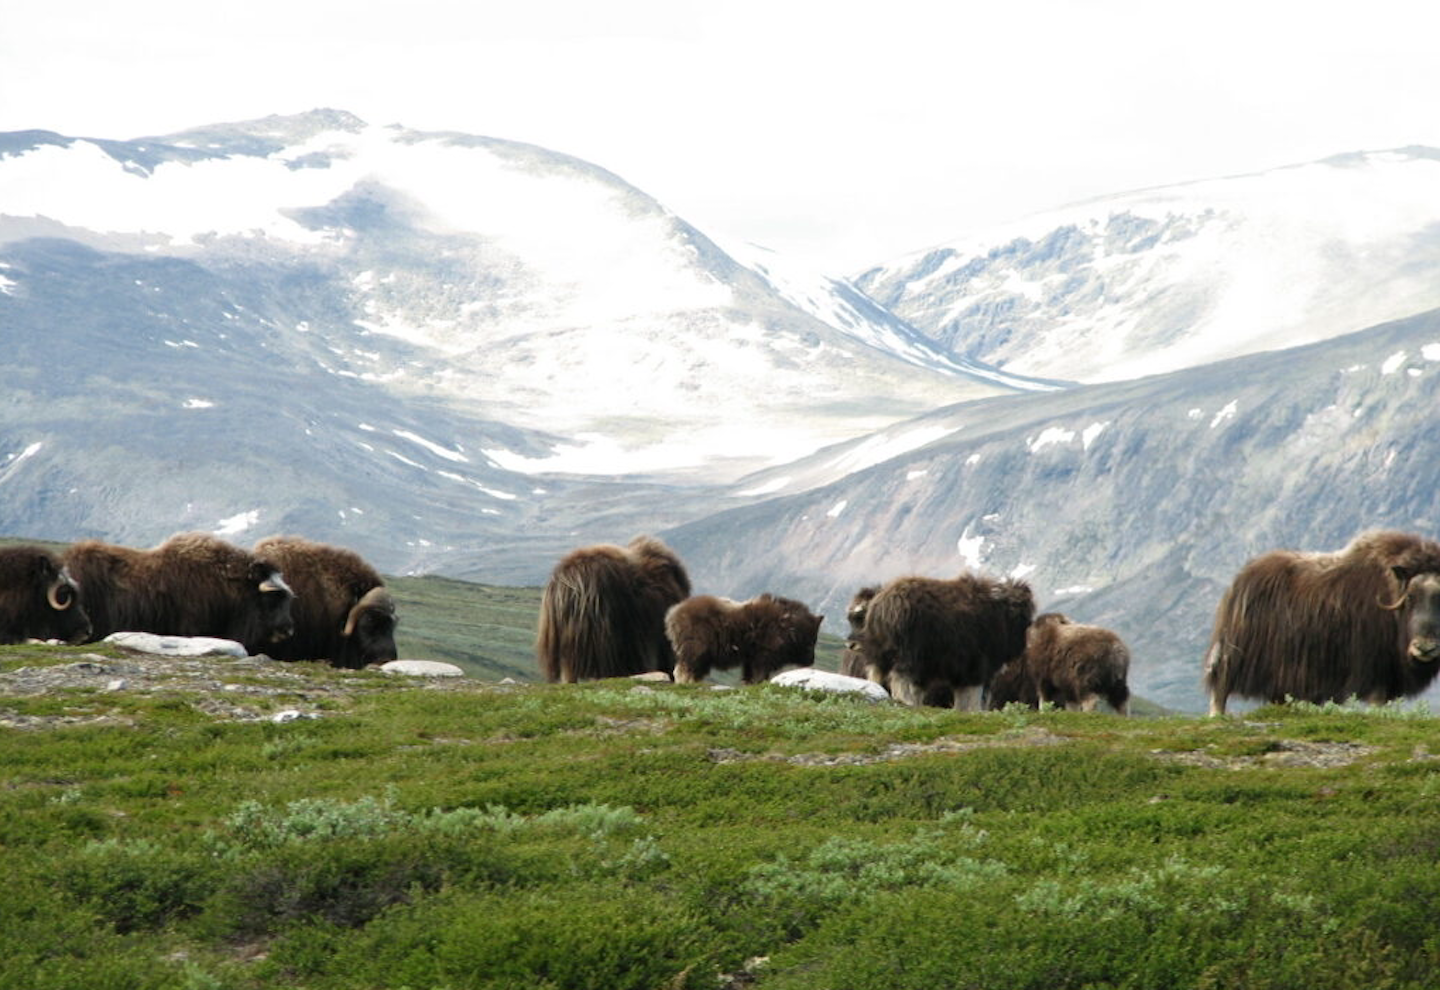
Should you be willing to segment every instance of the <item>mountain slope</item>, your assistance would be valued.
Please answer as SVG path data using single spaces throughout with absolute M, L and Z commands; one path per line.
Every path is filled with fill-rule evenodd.
M 885 348 L 899 322 L 840 283 L 822 284 L 823 293 L 851 296 L 800 307 L 652 199 L 597 166 L 543 149 L 490 138 L 374 127 L 339 111 L 317 111 L 125 142 L 68 138 L 36 131 L 0 136 L 1 305 L 27 295 L 41 312 L 65 305 L 81 324 L 104 325 L 108 312 L 143 299 L 152 324 L 202 348 L 236 316 L 164 282 L 181 264 L 271 290 L 260 304 L 269 347 L 327 375 L 373 382 L 394 401 L 433 400 L 464 414 L 551 435 L 539 448 L 486 447 L 494 464 L 523 471 L 564 470 L 600 474 L 683 471 L 723 477 L 871 430 L 945 402 L 1014 390 L 1016 382 L 914 347 L 903 357 Z M 42 298 L 25 265 L 26 245 L 39 237 L 69 241 L 134 262 L 135 282 L 81 300 Z M 847 325 L 830 325 L 815 313 L 842 312 Z
M 1121 380 L 1324 339 L 1440 306 L 1440 150 L 1409 148 L 1385 152 L 1348 154 L 1305 165 L 1108 197 L 1037 215 L 872 269 L 855 280 L 861 289 L 924 332 L 940 348 L 1020 374 L 1088 382 Z
M 949 576 L 966 567 L 1025 577 L 1034 586 L 1039 604 L 1117 629 L 1135 651 L 1132 687 L 1161 704 L 1199 711 L 1199 663 L 1220 592 L 1246 558 L 1270 548 L 1337 549 L 1364 528 L 1391 527 L 1432 534 L 1440 530 L 1440 494 L 1433 467 L 1440 459 L 1440 310 L 1305 347 L 1255 355 L 1147 379 L 968 403 L 938 411 L 891 431 L 938 438 L 826 484 L 682 526 L 667 535 L 683 554 L 698 586 L 742 595 L 784 587 L 841 625 L 845 603 L 858 587 L 909 573 Z

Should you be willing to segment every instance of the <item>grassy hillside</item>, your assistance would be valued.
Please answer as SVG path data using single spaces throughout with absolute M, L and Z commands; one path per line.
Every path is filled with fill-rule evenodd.
M 0 986 L 33 988 L 537 988 L 813 990 L 879 988 L 1433 987 L 1440 960 L 1433 908 L 1440 900 L 1437 722 L 1422 712 L 1262 708 L 1243 721 L 1020 712 L 962 714 L 763 686 L 733 690 L 617 681 L 578 686 L 502 685 L 460 678 L 420 682 L 296 663 L 147 660 L 114 649 L 0 647 L 0 864 L 8 883 L 0 908 Z

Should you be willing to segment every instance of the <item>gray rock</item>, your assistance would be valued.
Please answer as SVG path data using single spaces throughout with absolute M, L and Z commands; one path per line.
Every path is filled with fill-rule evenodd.
M 889 700 L 890 696 L 882 686 L 868 680 L 811 668 L 802 668 L 783 671 L 771 678 L 771 683 L 814 690 L 842 693 L 856 693 L 875 701 Z

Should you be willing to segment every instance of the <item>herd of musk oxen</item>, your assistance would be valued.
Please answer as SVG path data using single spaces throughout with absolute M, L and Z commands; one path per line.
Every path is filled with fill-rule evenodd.
M 1244 565 L 1220 601 L 1202 672 L 1212 714 L 1223 714 L 1232 695 L 1272 702 L 1387 701 L 1423 692 L 1440 672 L 1440 544 L 1405 532 L 1365 532 L 1338 553 L 1272 551 Z M 847 611 L 849 631 L 841 673 L 881 683 L 898 701 L 973 710 L 1015 703 L 1091 711 L 1102 700 L 1120 714 L 1128 714 L 1130 650 L 1116 633 L 1051 612 L 1037 615 L 1032 589 L 1024 581 L 963 573 L 951 580 L 909 575 L 856 591 Z M 682 683 L 701 680 L 712 671 L 739 669 L 745 684 L 764 680 L 786 665 L 811 665 L 821 620 L 798 601 L 767 593 L 742 602 L 692 593 L 687 572 L 676 554 L 655 538 L 640 536 L 626 546 L 602 545 L 578 549 L 558 561 L 543 591 L 537 643 L 539 666 L 547 680 L 566 682 L 663 670 Z
M 325 660 L 337 667 L 358 668 L 395 659 L 395 604 L 378 573 L 354 552 L 292 536 L 269 537 L 248 551 L 207 533 L 181 533 L 152 549 L 136 549 L 90 540 L 74 543 L 58 556 L 35 546 L 0 548 L 0 644 L 36 639 L 87 643 L 123 630 L 182 636 L 208 636 L 238 641 L 252 654 L 264 653 L 279 660 Z
M 279 660 L 322 660 L 351 670 L 395 659 L 396 603 L 377 572 L 354 552 L 292 536 L 268 537 L 248 551 L 207 533 L 183 533 L 145 551 L 90 540 L 73 544 L 58 556 L 34 545 L 0 548 L 0 644 L 44 639 L 86 643 L 120 630 L 227 638 Z M 1387 701 L 1423 692 L 1440 672 L 1440 543 L 1403 532 L 1366 532 L 1336 553 L 1272 551 L 1245 563 L 1221 599 L 1202 669 L 1212 715 L 1223 714 L 1231 695 L 1267 701 Z M 973 710 L 1015 703 L 1090 711 L 1102 700 L 1120 714 L 1128 713 L 1130 651 L 1114 632 L 1051 612 L 1037 615 L 1032 589 L 1023 581 L 963 573 L 951 580 L 909 575 L 857 590 L 847 611 L 849 631 L 841 672 L 882 684 L 898 701 Z M 657 539 L 641 535 L 624 547 L 608 544 L 579 548 L 559 560 L 543 590 L 536 643 L 540 672 L 552 683 L 660 672 L 683 684 L 737 667 L 745 684 L 766 680 L 786 666 L 811 666 L 822 619 L 800 602 L 767 592 L 743 602 L 692 593 L 688 573 L 676 553 Z

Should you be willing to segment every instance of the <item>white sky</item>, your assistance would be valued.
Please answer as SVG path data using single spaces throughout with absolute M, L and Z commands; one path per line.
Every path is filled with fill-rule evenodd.
M 708 233 L 761 243 L 825 271 L 844 275 L 994 223 L 1082 198 L 1311 160 L 1344 151 L 1440 143 L 1440 77 L 1434 63 L 1440 4 L 1418 0 L 1192 0 L 1184 5 L 1160 0 L 823 0 L 256 0 L 222 5 L 188 0 L 16 0 L 0 19 L 0 131 L 42 128 L 73 136 L 129 138 L 324 106 L 348 110 L 372 123 L 466 132 L 534 143 L 583 158 L 614 171 Z

